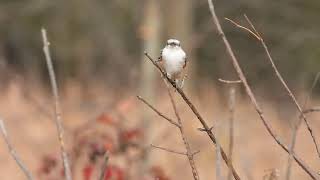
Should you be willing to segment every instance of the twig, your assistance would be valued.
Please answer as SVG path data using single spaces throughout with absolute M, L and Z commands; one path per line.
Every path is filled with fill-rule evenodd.
M 54 100 L 55 114 L 55 120 L 57 131 L 58 131 L 58 135 L 63 163 L 65 176 L 66 180 L 72 180 L 71 172 L 67 153 L 65 148 L 64 139 L 63 141 L 64 135 L 64 131 L 62 123 L 62 119 L 60 106 L 58 90 L 54 69 L 52 64 L 52 60 L 50 54 L 49 46 L 50 44 L 47 38 L 46 31 L 43 27 L 42 29 L 43 49 L 45 56 L 48 70 L 50 79 L 53 96 Z
M 202 117 L 198 111 L 189 99 L 185 94 L 183 90 L 176 85 L 174 81 L 172 81 L 156 62 L 151 58 L 147 52 L 145 52 L 145 55 L 153 64 L 161 73 L 162 76 L 173 86 L 183 99 L 195 115 L 200 122 L 202 124 L 203 128 L 211 140 L 214 145 L 216 145 L 216 138 L 212 132 L 211 133 L 211 128 L 208 126 L 206 122 Z M 227 165 L 229 169 L 231 169 L 233 175 L 236 180 L 240 180 L 240 177 L 234 168 L 232 163 L 229 163 L 229 160 L 227 155 L 223 149 L 221 147 L 221 155 L 223 159 Z
M 320 111 L 320 107 L 312 107 L 314 108 L 310 108 L 303 111 L 304 115 L 305 114 L 316 112 L 319 112 Z
M 197 152 L 191 152 L 191 149 L 186 137 L 184 131 L 181 119 L 176 107 L 173 97 L 167 84 L 166 83 L 167 87 L 168 93 L 176 116 L 178 120 L 178 123 L 177 123 L 164 115 L 155 108 L 149 103 L 140 96 L 137 96 L 139 100 L 140 100 L 144 103 L 160 116 L 167 120 L 167 121 L 173 125 L 175 125 L 180 131 L 181 136 L 185 146 L 187 152 L 185 153 L 178 152 L 176 151 L 161 147 L 157 146 L 151 144 L 151 148 L 152 147 L 164 150 L 168 152 L 185 155 L 187 156 L 191 167 L 193 176 L 195 180 L 199 180 L 199 177 L 198 172 L 196 168 L 195 163 L 193 159 L 194 154 L 199 153 Z
M 201 150 L 196 150 L 198 151 L 195 151 L 191 153 L 193 156 L 201 152 L 199 151 Z
M 160 116 L 166 120 L 170 123 L 179 128 L 180 128 L 180 125 L 173 120 L 166 116 L 162 113 L 160 112 L 153 106 L 149 103 L 143 98 L 141 96 L 137 96 L 137 98 L 145 104 Z
M 187 155 L 187 153 L 183 152 L 181 152 L 173 150 L 163 147 L 158 146 L 151 144 L 150 146 L 154 148 L 162 150 L 168 152 L 181 155 Z
M 232 163 L 233 155 L 234 136 L 234 126 L 235 112 L 235 108 L 236 94 L 235 89 L 234 87 L 230 87 L 229 94 L 229 110 L 230 116 L 229 123 L 229 159 Z M 228 175 L 228 180 L 232 180 L 232 175 L 230 171 Z
M 320 157 L 320 152 L 319 145 L 316 140 L 315 136 L 311 127 L 311 126 L 307 120 L 305 115 L 303 113 L 303 107 L 302 109 L 296 98 L 291 91 L 280 73 L 272 58 L 268 48 L 264 41 L 265 40 L 261 37 L 251 21 L 250 20 L 246 15 L 244 15 L 247 21 L 250 25 L 253 30 L 259 35 L 261 44 L 263 47 L 267 55 L 273 69 L 277 77 L 287 92 L 289 97 L 291 98 L 299 112 L 300 112 L 303 119 L 305 123 L 310 134 L 314 144 L 319 157 Z
M 8 136 L 4 123 L 2 119 L 0 119 L 0 130 L 7 146 L 11 155 L 16 162 L 17 164 L 23 172 L 27 178 L 28 180 L 32 180 L 34 179 L 31 173 L 18 156 L 18 155 L 16 151 L 11 144 L 9 140 Z
M 271 126 L 265 118 L 264 114 L 253 93 L 241 68 L 239 64 L 237 59 L 234 54 L 230 44 L 225 35 L 222 29 L 221 25 L 217 16 L 214 9 L 214 4 L 213 6 L 212 0 L 208 0 L 209 8 L 212 15 L 213 21 L 217 29 L 218 33 L 221 37 L 225 46 L 227 53 L 230 57 L 232 61 L 233 66 L 237 73 L 245 88 L 245 90 L 248 95 L 258 114 L 263 124 L 267 130 L 268 132 L 277 143 L 283 149 L 288 153 L 289 153 L 288 147 L 284 144 L 274 132 L 274 131 Z M 312 170 L 295 154 L 293 154 L 293 156 L 295 160 L 304 171 L 308 173 L 309 176 L 313 179 L 319 179 L 319 176 Z
M 259 40 L 261 40 L 261 37 L 257 34 L 250 30 L 250 29 L 240 25 L 234 21 L 228 18 L 225 18 L 226 20 L 230 22 L 237 27 L 243 29 L 251 34 L 256 38 Z
M 103 180 L 105 179 L 106 171 L 109 159 L 109 155 L 108 153 L 110 152 L 106 151 L 103 158 L 103 164 L 101 169 L 101 173 L 99 177 L 99 180 Z
M 221 161 L 221 146 L 219 141 L 217 138 L 216 146 L 217 146 L 215 150 L 215 156 L 216 154 L 215 163 L 216 179 L 217 180 L 222 180 L 221 169 L 222 166 Z M 217 125 L 217 127 L 215 131 L 215 135 L 218 136 L 219 134 L 219 125 Z M 233 162 L 231 161 L 230 160 L 231 158 L 229 157 L 229 162 Z M 231 172 L 230 170 L 229 172 Z
M 168 85 L 167 84 L 167 89 L 174 112 L 178 121 L 179 126 L 179 130 L 183 141 L 186 149 L 187 153 L 186 152 L 189 162 L 189 163 L 191 167 L 193 176 L 195 180 L 199 180 L 200 179 L 199 176 L 198 171 L 195 164 L 193 157 L 193 153 L 192 153 L 190 145 L 185 134 L 185 133 L 182 121 L 177 109 L 176 104 L 174 100 L 173 96 Z M 165 83 L 165 78 L 164 81 Z
M 294 151 L 295 146 L 296 142 L 297 134 L 299 128 L 302 121 L 302 114 L 300 114 L 298 121 L 295 123 L 294 124 L 292 128 L 292 135 L 291 139 L 290 148 L 289 150 L 290 154 L 288 158 L 287 168 L 286 173 L 286 180 L 288 180 L 290 179 L 292 164 L 292 154 Z M 320 74 L 318 72 L 314 80 L 309 93 L 307 95 L 305 99 L 305 101 L 303 107 L 304 108 L 306 107 L 308 103 L 311 98 L 313 91 L 318 81 Z
M 243 82 L 240 80 L 226 80 L 219 78 L 218 80 L 223 83 L 230 84 L 235 84 Z

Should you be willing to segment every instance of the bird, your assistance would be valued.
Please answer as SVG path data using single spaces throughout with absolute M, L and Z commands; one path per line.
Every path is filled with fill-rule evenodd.
M 176 85 L 180 88 L 182 88 L 184 83 L 184 80 L 186 76 L 182 77 L 184 69 L 186 68 L 187 64 L 187 57 L 185 52 L 182 48 L 179 40 L 175 39 L 171 39 L 167 40 L 166 46 L 161 50 L 160 55 L 157 61 L 162 63 L 163 68 L 165 71 L 168 78 L 174 81 Z

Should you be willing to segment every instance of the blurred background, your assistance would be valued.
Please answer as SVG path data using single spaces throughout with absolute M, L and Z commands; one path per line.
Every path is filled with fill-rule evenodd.
M 1 0 L 0 8 L 0 115 L 4 120 L 13 145 L 37 179 L 64 179 L 57 174 L 61 168 L 57 135 L 53 120 L 53 104 L 49 79 L 42 47 L 41 28 L 47 28 L 51 52 L 61 97 L 64 123 L 66 131 L 65 137 L 73 164 L 74 179 L 96 179 L 104 150 L 111 151 L 110 158 L 109 179 L 193 179 L 187 158 L 148 147 L 150 143 L 178 150 L 184 150 L 179 131 L 156 115 L 136 99 L 136 95 L 141 95 L 161 110 L 174 117 L 165 86 L 158 72 L 142 53 L 146 50 L 152 57 L 157 58 L 167 39 L 174 38 L 179 39 L 190 60 L 187 71 L 188 77 L 185 87 L 186 92 L 208 122 L 218 128 L 217 134 L 223 146 L 228 149 L 229 120 L 228 101 L 230 87 L 236 88 L 234 164 L 243 179 L 262 179 L 277 171 L 279 178 L 285 177 L 287 161 L 287 156 L 267 133 L 241 85 L 227 85 L 218 81 L 219 78 L 233 80 L 238 79 L 223 44 L 215 29 L 206 0 L 164 0 L 160 1 L 152 0 L 71 0 L 67 1 L 57 0 Z M 258 41 L 248 33 L 236 28 L 223 18 L 227 17 L 247 26 L 243 14 L 248 15 L 264 38 L 281 73 L 295 95 L 302 104 L 320 67 L 320 25 L 317 20 L 320 15 L 320 2 L 293 0 L 288 1 L 244 0 L 215 1 L 216 10 L 224 30 L 257 97 L 271 123 L 286 143 L 290 144 L 291 128 L 298 119 L 298 112 L 274 73 L 263 49 Z M 215 164 L 216 159 L 215 150 L 207 137 L 196 129 L 201 126 L 186 105 L 175 94 L 191 146 L 200 152 L 195 158 L 201 179 L 216 179 Z M 311 167 L 319 167 L 320 163 L 309 135 L 304 125 L 298 132 L 298 141 L 296 151 Z M 4 142 L 0 139 L 0 179 L 24 179 L 24 176 L 10 156 Z M 294 163 L 291 179 L 310 179 L 307 175 Z M 317 114 L 307 115 L 316 135 L 319 135 L 320 125 Z M 320 85 L 316 85 L 313 95 L 306 108 L 317 105 Z M 222 177 L 227 177 L 227 167 L 223 165 Z

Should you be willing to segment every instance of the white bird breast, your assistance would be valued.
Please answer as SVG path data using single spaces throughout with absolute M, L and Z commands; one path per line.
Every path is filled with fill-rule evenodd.
M 179 46 L 179 48 L 177 47 L 169 48 L 171 47 L 166 47 L 165 49 L 164 47 L 162 54 L 162 58 L 164 62 L 164 67 L 168 75 L 172 76 L 176 74 L 181 72 L 185 63 L 186 54 L 185 53 Z

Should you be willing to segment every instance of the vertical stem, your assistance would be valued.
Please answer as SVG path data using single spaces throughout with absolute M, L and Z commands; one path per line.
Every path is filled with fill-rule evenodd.
M 55 120 L 56 126 L 58 133 L 58 137 L 60 145 L 61 152 L 61 156 L 63 161 L 64 171 L 66 180 L 72 180 L 71 172 L 68 157 L 65 146 L 64 139 L 63 141 L 64 135 L 64 131 L 62 123 L 62 118 L 58 90 L 55 73 L 54 70 L 50 53 L 49 46 L 50 44 L 47 38 L 46 30 L 43 27 L 42 31 L 43 45 L 43 49 L 45 56 L 48 70 L 49 74 L 52 91 L 54 100 L 55 116 Z
M 230 115 L 229 124 L 229 157 L 229 161 L 232 162 L 233 156 L 234 137 L 234 128 L 235 110 L 235 102 L 236 100 L 235 89 L 234 87 L 230 87 L 229 94 L 229 111 Z M 232 180 L 232 173 L 233 172 L 229 171 L 228 178 L 228 180 Z
M 161 13 L 159 7 L 159 2 L 155 0 L 146 0 L 144 11 L 144 18 L 142 24 L 142 34 L 144 49 L 149 49 L 154 56 L 158 56 L 160 51 L 160 35 L 161 17 Z M 152 102 L 155 98 L 155 79 L 156 73 L 154 69 L 153 69 L 151 65 L 142 60 L 141 63 L 141 80 L 140 87 L 141 93 L 148 99 Z M 150 123 L 151 114 L 147 111 L 143 111 L 142 116 L 143 114 L 142 121 L 142 128 L 145 135 L 143 143 L 144 147 L 148 147 L 151 142 L 152 127 Z M 143 156 L 142 162 L 139 163 L 139 168 L 138 176 L 145 173 L 149 167 L 151 160 L 149 156 L 149 151 L 145 150 Z
M 216 139 L 216 145 L 217 143 L 215 151 L 216 153 L 216 180 L 222 180 L 221 167 L 221 146 L 218 139 L 219 135 L 219 130 L 220 128 L 218 123 L 216 123 L 215 134 L 217 138 Z M 229 170 L 230 172 L 232 171 L 230 170 Z

